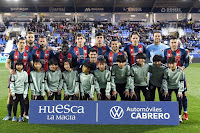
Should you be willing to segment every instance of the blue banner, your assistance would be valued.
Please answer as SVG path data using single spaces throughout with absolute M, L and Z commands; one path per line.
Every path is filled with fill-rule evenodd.
M 200 8 L 193 8 L 190 13 L 200 13 Z
M 122 8 L 124 7 L 115 7 L 115 12 L 127 12 L 140 13 L 146 13 L 151 12 L 151 8 L 141 8 L 127 7 Z
M 6 57 L 0 56 L 0 63 L 5 63 L 8 57 Z
M 200 54 L 191 54 L 189 55 L 194 57 L 192 58 L 200 58 Z
M 77 7 L 76 11 L 79 12 L 113 12 L 113 7 Z
M 38 7 L 38 12 L 75 12 L 74 7 Z
M 154 8 L 153 12 L 158 13 L 188 13 L 189 9 L 190 8 L 166 8 L 162 7 L 164 8 Z
M 37 12 L 36 8 L 32 7 L 5 7 L 7 8 L 3 7 L 1 8 L 0 9 L 2 12 Z
M 116 101 L 35 101 L 31 100 L 30 105 L 30 114 L 29 123 L 40 124 L 119 124 L 142 125 L 179 125 L 178 102 L 142 102 L 120 101 L 122 102 Z

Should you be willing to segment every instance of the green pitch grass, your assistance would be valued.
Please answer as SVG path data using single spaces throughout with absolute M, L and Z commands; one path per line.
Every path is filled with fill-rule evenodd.
M 82 133 L 84 132 L 93 133 L 91 132 L 98 133 L 105 133 L 109 132 L 118 133 L 126 132 L 143 133 L 143 132 L 148 133 L 200 133 L 200 80 L 199 82 L 200 76 L 200 64 L 192 64 L 185 70 L 188 86 L 188 93 L 187 91 L 188 99 L 188 106 L 189 120 L 184 122 L 178 126 L 160 126 L 132 125 L 44 125 L 28 124 L 27 119 L 26 121 L 22 123 L 9 121 L 5 121 L 1 120 L 6 116 L 7 113 L 6 108 L 8 92 L 7 86 L 8 82 L 8 77 L 9 73 L 5 67 L 4 68 L 4 64 L 0 64 L 0 133 L 56 133 L 54 132 L 59 133 L 61 132 L 66 133 L 71 133 L 78 132 Z M 156 95 L 156 99 L 158 102 L 158 95 Z M 18 106 L 18 115 L 19 113 L 19 108 Z

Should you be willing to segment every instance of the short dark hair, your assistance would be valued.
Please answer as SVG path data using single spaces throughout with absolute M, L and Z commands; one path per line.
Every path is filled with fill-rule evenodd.
M 168 58 L 168 64 L 173 64 L 177 62 L 176 58 L 174 57 L 176 56 L 171 56 L 173 57 Z
M 157 30 L 158 31 L 154 31 L 153 34 L 154 35 L 156 33 L 160 33 L 161 35 L 161 32 Z
M 46 40 L 46 36 L 42 35 L 38 37 L 38 40 L 41 39 L 45 38 Z
M 19 59 L 18 59 L 15 64 L 15 69 L 16 67 L 16 65 L 23 65 L 24 66 L 23 60 Z
M 106 63 L 106 59 L 102 57 L 100 58 L 99 58 L 97 62 L 100 63 Z
M 140 38 L 140 36 L 139 32 L 135 31 L 132 32 L 130 37 L 132 37 L 134 35 L 138 35 Z
M 21 37 L 17 40 L 27 40 L 23 37 Z
M 68 41 L 67 40 L 63 40 L 62 45 L 68 45 Z
M 76 40 L 78 37 L 82 37 L 84 38 L 86 37 L 82 34 L 80 33 L 76 35 L 75 38 Z
M 143 53 L 139 53 L 136 55 L 136 59 L 146 59 L 146 55 Z
M 95 37 L 99 36 L 103 36 L 104 38 L 104 34 L 99 32 L 97 33 L 96 33 Z
M 97 54 L 97 50 L 94 48 L 92 48 L 90 49 L 88 54 L 90 54 L 90 52 L 96 52 Z
M 179 39 L 175 36 L 170 36 L 169 40 L 174 40 Z
M 20 40 L 26 41 L 27 40 L 23 37 L 19 37 L 21 38 L 17 39 L 17 43 L 19 43 Z
M 162 62 L 163 61 L 163 57 L 160 55 L 155 55 L 153 58 L 153 62 L 157 62 L 161 61 Z
M 66 59 L 65 58 L 64 63 L 67 62 L 69 63 L 71 69 L 73 67 L 72 64 L 72 60 L 68 59 Z
M 50 59 L 48 63 L 49 67 L 51 65 L 58 65 L 58 61 L 57 60 L 53 58 L 54 59 Z
M 118 41 L 118 39 L 117 38 L 113 38 L 111 41 L 111 42 L 114 41 Z
M 69 45 L 68 42 L 62 42 L 61 47 L 63 46 L 67 46 L 69 49 Z
M 90 69 L 90 71 L 92 66 L 90 62 L 86 62 L 82 65 Z
M 124 55 L 118 55 L 116 58 L 116 62 L 126 62 L 126 56 Z
M 35 58 L 34 63 L 41 63 L 41 64 L 43 63 L 39 60 L 41 59 L 36 59 Z

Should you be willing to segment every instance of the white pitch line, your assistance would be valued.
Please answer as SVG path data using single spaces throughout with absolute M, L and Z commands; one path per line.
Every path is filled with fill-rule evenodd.
M 98 103 L 96 103 L 96 122 L 98 122 Z

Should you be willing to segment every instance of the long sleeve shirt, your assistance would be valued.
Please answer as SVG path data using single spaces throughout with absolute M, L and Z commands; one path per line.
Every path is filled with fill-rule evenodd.
M 56 70 L 58 71 L 47 71 L 46 74 L 47 86 L 47 90 L 53 92 L 57 92 L 57 91 L 62 89 L 63 83 L 62 78 L 62 74 L 60 70 Z
M 178 89 L 178 93 L 181 94 L 184 90 L 184 72 L 178 68 L 173 71 L 169 68 L 167 68 L 164 72 L 164 76 L 162 81 L 162 85 L 164 92 L 168 92 L 168 89 Z
M 71 70 L 73 71 L 68 71 L 64 70 L 66 71 L 62 72 L 63 81 L 63 85 L 64 93 L 68 95 L 72 95 L 80 93 L 79 92 L 79 85 L 78 76 L 78 72 L 76 71 Z
M 16 74 L 12 75 L 11 74 L 11 79 L 10 88 L 12 96 L 14 94 L 23 94 L 25 99 L 28 93 L 28 76 L 27 72 L 22 70 L 21 72 L 17 71 L 16 70 Z

